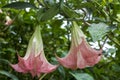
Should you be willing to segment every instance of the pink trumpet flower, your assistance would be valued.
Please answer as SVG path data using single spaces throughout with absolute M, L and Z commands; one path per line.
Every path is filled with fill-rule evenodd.
M 6 16 L 6 20 L 5 25 L 8 26 L 12 24 L 13 22 L 13 20 L 8 16 Z
M 59 61 L 60 64 L 67 68 L 73 69 L 77 69 L 78 68 L 82 69 L 86 67 L 92 66 L 99 62 L 100 58 L 101 60 L 102 49 L 98 51 L 94 49 L 93 50 L 87 42 L 85 38 L 85 36 L 81 29 L 79 27 L 74 21 L 73 24 L 71 36 L 71 44 L 70 51 L 69 51 L 67 56 L 62 58 L 60 58 L 57 56 L 56 56 L 58 61 Z
M 31 74 L 33 77 L 37 75 L 38 76 L 40 76 L 41 73 L 49 73 L 53 71 L 57 68 L 57 65 L 53 65 L 48 62 L 44 54 L 43 48 L 43 44 L 41 35 L 40 28 L 41 27 L 37 26 L 35 31 L 30 40 L 29 43 L 26 54 L 25 55 L 23 58 L 18 55 L 18 61 L 20 61 L 16 64 L 11 64 L 12 68 L 19 72 L 26 73 L 31 73 Z

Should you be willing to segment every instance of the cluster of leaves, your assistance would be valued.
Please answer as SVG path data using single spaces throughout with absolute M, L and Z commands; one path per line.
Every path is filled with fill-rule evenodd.
M 99 64 L 98 64 L 93 67 L 86 68 L 81 70 L 79 69 L 72 71 L 74 70 L 67 69 L 61 66 L 55 71 L 51 73 L 46 75 L 43 80 L 76 80 L 119 80 L 120 70 L 120 37 L 120 7 L 119 9 L 120 1 L 118 0 L 16 0 L 18 1 L 10 0 L 0 0 L 0 9 L 1 7 L 3 13 L 0 13 L 0 79 L 7 80 L 11 79 L 16 80 L 31 80 L 31 78 L 30 74 L 23 74 L 16 72 L 9 66 L 9 62 L 13 63 L 17 63 L 17 57 L 16 53 L 18 53 L 22 56 L 24 56 L 27 46 L 29 40 L 36 26 L 34 25 L 40 24 L 42 29 L 42 34 L 44 45 L 45 54 L 49 62 L 50 62 L 54 64 L 58 64 L 54 55 L 55 53 L 62 57 L 62 56 L 66 55 L 69 49 L 70 45 L 70 37 L 71 21 L 76 21 L 82 29 L 85 34 L 86 34 L 88 42 L 98 43 L 99 47 L 103 47 L 104 48 L 103 57 Z M 10 16 L 14 21 L 11 25 L 7 26 L 4 25 L 5 21 L 5 17 L 6 15 Z M 37 76 L 34 80 L 38 80 Z M 105 45 L 109 45 L 110 46 L 105 46 Z

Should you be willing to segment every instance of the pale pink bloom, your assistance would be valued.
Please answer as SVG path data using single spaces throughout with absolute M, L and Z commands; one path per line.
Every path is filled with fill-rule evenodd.
M 41 35 L 40 28 L 38 25 L 34 33 L 29 42 L 28 48 L 26 53 L 24 57 L 23 58 L 18 55 L 18 62 L 19 60 L 18 64 L 11 64 L 12 68 L 14 68 L 16 71 L 26 73 L 31 73 L 31 74 L 33 77 L 37 75 L 38 76 L 40 76 L 41 73 L 49 73 L 53 71 L 57 68 L 57 65 L 53 65 L 48 62 L 44 54 L 43 48 L 43 44 Z
M 98 51 L 90 47 L 90 46 L 87 42 L 85 38 L 86 37 L 79 27 L 74 21 L 73 23 L 71 37 L 71 44 L 70 51 L 69 51 L 67 56 L 62 58 L 60 58 L 57 56 L 56 56 L 60 64 L 67 68 L 75 69 L 79 68 L 81 69 L 87 67 L 92 66 L 99 62 L 100 58 L 101 60 L 102 49 Z
M 5 25 L 9 26 L 10 25 L 14 22 L 13 21 L 9 16 L 6 16 L 6 20 Z

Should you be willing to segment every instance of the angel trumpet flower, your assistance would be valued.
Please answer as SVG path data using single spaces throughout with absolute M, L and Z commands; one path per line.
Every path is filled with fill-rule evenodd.
M 29 43 L 26 54 L 25 55 L 23 58 L 18 55 L 18 61 L 20 61 L 16 64 L 11 64 L 12 68 L 19 72 L 26 73 L 31 73 L 31 74 L 33 77 L 37 75 L 38 76 L 42 73 L 49 73 L 53 71 L 57 68 L 57 65 L 53 65 L 48 62 L 44 54 L 43 47 L 42 36 L 41 38 L 40 28 L 41 27 L 37 26 L 35 31 L 30 40 Z
M 56 56 L 58 61 L 59 61 L 60 64 L 67 68 L 74 69 L 80 68 L 80 69 L 90 66 L 92 66 L 99 62 L 100 58 L 101 60 L 102 49 L 98 51 L 94 49 L 93 50 L 87 42 L 85 38 L 85 35 L 84 34 L 79 27 L 74 21 L 73 23 L 71 37 L 71 46 L 67 56 L 62 58 L 60 58 L 57 56 Z
M 10 25 L 14 22 L 13 21 L 9 16 L 6 16 L 6 20 L 5 25 L 9 26 Z

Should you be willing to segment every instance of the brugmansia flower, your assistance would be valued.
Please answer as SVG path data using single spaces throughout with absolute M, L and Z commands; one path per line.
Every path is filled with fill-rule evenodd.
M 55 70 L 57 67 L 56 65 L 53 65 L 48 62 L 44 54 L 43 48 L 43 44 L 41 35 L 40 28 L 41 27 L 37 26 L 35 31 L 30 40 L 29 43 L 26 54 L 25 55 L 23 58 L 18 55 L 18 61 L 20 61 L 16 64 L 11 64 L 12 68 L 13 68 L 17 71 L 19 72 L 28 73 L 28 72 L 32 74 L 33 77 L 37 75 L 39 76 L 41 73 L 49 73 Z
M 67 56 L 62 58 L 60 58 L 57 56 L 56 56 L 60 64 L 67 68 L 75 69 L 80 68 L 80 69 L 90 66 L 92 66 L 99 62 L 100 58 L 101 60 L 102 49 L 98 51 L 94 49 L 93 50 L 87 42 L 85 38 L 85 35 L 84 34 L 79 27 L 74 21 L 73 23 L 71 37 L 71 44 L 70 51 L 69 51 Z
M 9 26 L 10 25 L 14 22 L 13 21 L 9 16 L 6 16 L 6 20 L 5 25 Z

